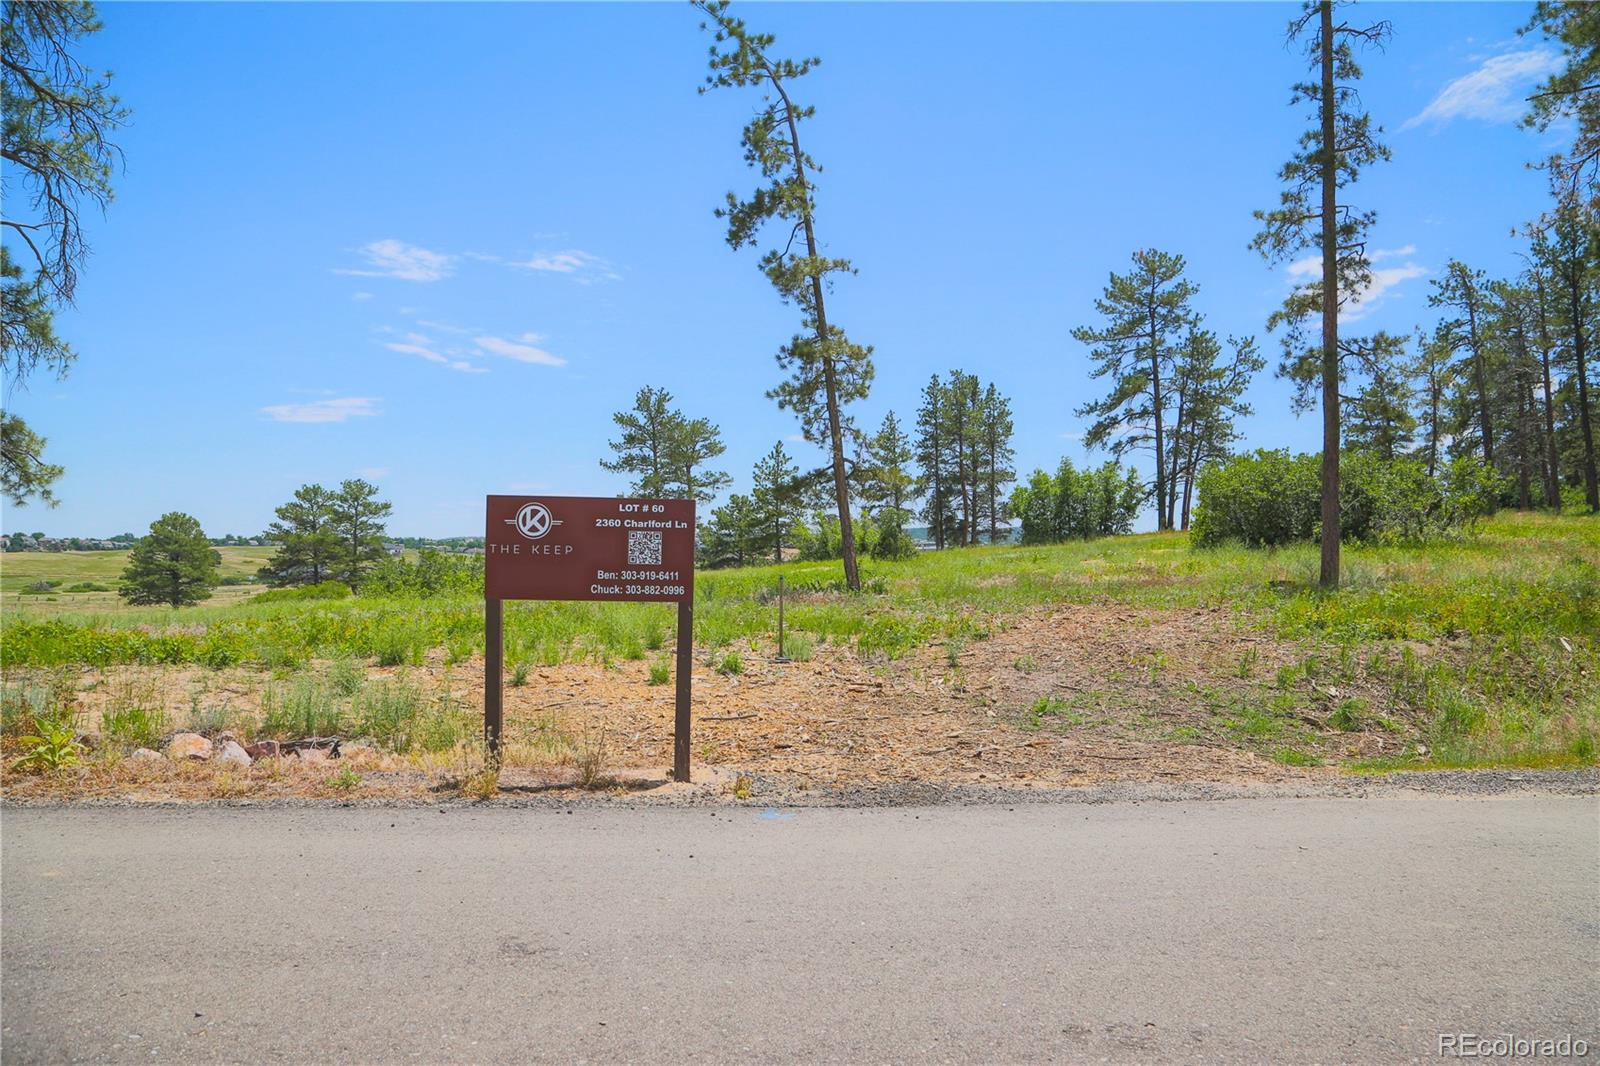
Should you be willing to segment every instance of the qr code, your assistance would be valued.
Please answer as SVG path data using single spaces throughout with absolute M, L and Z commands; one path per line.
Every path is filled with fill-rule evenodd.
M 657 566 L 662 564 L 662 533 L 657 531 L 629 531 L 628 536 L 628 545 L 627 560 L 630 565 Z

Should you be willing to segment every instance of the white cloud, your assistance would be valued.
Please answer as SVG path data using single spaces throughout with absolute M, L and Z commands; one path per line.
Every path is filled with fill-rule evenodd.
M 307 402 L 264 406 L 261 411 L 274 421 L 297 423 L 330 423 L 343 422 L 353 417 L 370 417 L 378 414 L 376 407 L 378 399 L 366 397 L 344 397 Z
M 337 269 L 336 273 L 355 276 L 386 277 L 419 282 L 439 281 L 454 272 L 455 256 L 433 251 L 393 239 L 383 239 L 368 244 L 357 250 L 369 266 L 365 269 Z
M 1525 89 L 1558 68 L 1560 61 L 1554 50 L 1533 49 L 1502 54 L 1485 59 L 1477 69 L 1448 83 L 1421 112 L 1405 121 L 1399 129 L 1407 130 L 1426 123 L 1442 124 L 1457 118 L 1471 118 L 1489 122 L 1507 122 L 1516 120 L 1525 110 Z
M 363 467 L 356 470 L 359 477 L 375 480 L 381 479 L 390 473 L 389 468 L 383 467 Z
M 485 352 L 522 362 L 559 367 L 566 365 L 566 360 L 553 355 L 543 349 L 533 346 L 543 339 L 539 335 L 531 333 L 523 333 L 517 339 L 520 343 L 493 336 L 479 336 L 473 341 Z
M 513 266 L 534 271 L 572 275 L 578 280 L 585 283 L 596 280 L 621 280 L 619 276 L 603 258 L 578 250 L 565 250 L 567 251 L 539 253 L 528 260 L 513 262 Z
M 421 327 L 454 334 L 460 334 L 483 333 L 483 329 L 473 329 L 435 320 L 419 319 L 415 323 Z
M 369 292 L 356 292 L 351 295 L 351 299 L 354 301 L 364 301 L 373 298 L 373 294 Z
M 402 342 L 385 342 L 383 347 L 398 353 L 412 355 L 462 373 L 487 373 L 486 368 L 477 366 L 464 359 L 454 357 L 460 354 L 458 350 L 448 348 L 444 354 L 437 350 L 432 340 L 424 335 L 416 333 L 406 333 Z
M 1426 276 L 1429 270 L 1414 262 L 1407 261 L 1393 266 L 1384 267 L 1374 266 L 1369 282 L 1358 293 L 1348 296 L 1344 301 L 1341 317 L 1343 321 L 1354 322 L 1375 311 L 1395 288 L 1405 281 Z M 1299 284 L 1311 283 L 1321 275 L 1322 261 L 1320 255 L 1312 255 L 1291 263 L 1287 269 L 1289 276 Z M 1407 259 L 1416 252 L 1415 244 L 1393 249 L 1375 249 L 1369 253 L 1369 259 L 1374 265 L 1389 260 Z

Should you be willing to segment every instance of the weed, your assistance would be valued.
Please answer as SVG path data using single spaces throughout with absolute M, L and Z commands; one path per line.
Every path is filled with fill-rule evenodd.
M 649 665 L 648 674 L 648 684 L 652 686 L 666 685 L 671 680 L 671 663 L 669 658 L 663 658 Z
M 749 799 L 754 793 L 754 782 L 748 775 L 738 774 L 731 786 L 730 791 L 734 799 L 743 800 Z
M 1013 664 L 1014 669 L 1023 674 L 1032 674 L 1037 668 L 1037 663 L 1032 655 L 1017 658 Z
M 491 760 L 486 760 L 482 766 L 466 774 L 460 781 L 458 791 L 465 797 L 481 800 L 488 800 L 497 795 L 499 790 L 498 780 L 500 771 L 498 766 Z
M 591 732 L 587 730 L 576 746 L 574 761 L 580 786 L 586 789 L 595 787 L 602 782 L 607 758 L 606 738 L 604 728 Z
M 348 792 L 358 789 L 361 785 L 363 780 L 362 776 L 351 767 L 345 766 L 336 773 L 329 777 L 326 783 L 328 787 L 339 791 Z
M 716 664 L 716 670 L 720 675 L 731 676 L 742 674 L 744 669 L 741 657 L 738 652 L 730 652 Z
M 56 771 L 79 762 L 81 747 L 76 738 L 76 730 L 71 720 L 64 718 L 46 718 L 36 722 L 37 733 L 20 737 L 25 753 L 11 764 L 14 770 Z
M 352 704 L 351 716 L 356 732 L 388 747 L 400 754 L 409 753 L 414 743 L 416 722 L 424 703 L 422 692 L 404 678 L 393 678 L 367 687 Z
M 1322 760 L 1315 754 L 1296 747 L 1280 747 L 1274 751 L 1272 756 L 1274 760 L 1285 765 L 1306 767 L 1320 765 Z
M 519 661 L 514 665 L 509 682 L 510 686 L 515 687 L 522 687 L 526 685 L 529 677 L 529 664 L 525 661 Z
M 809 635 L 797 632 L 792 632 L 785 635 L 784 649 L 786 656 L 793 661 L 801 662 L 812 661 L 815 651 L 815 643 Z
M 106 742 L 122 747 L 156 747 L 169 727 L 166 713 L 163 709 L 134 706 L 116 710 L 108 710 L 102 715 L 101 734 Z
M 347 698 L 355 696 L 362 688 L 366 680 L 364 665 L 353 658 L 343 657 L 329 662 L 325 674 L 328 687 L 334 695 Z
M 167 713 L 160 704 L 154 682 L 141 678 L 126 678 L 114 685 L 102 716 L 100 728 L 103 738 L 110 744 L 121 747 L 156 747 L 169 726 Z
M 1248 679 L 1253 677 L 1259 656 L 1258 651 L 1252 647 L 1247 647 L 1241 654 L 1239 662 L 1234 675 L 1242 679 Z
M 1342 700 L 1328 718 L 1328 723 L 1332 728 L 1345 732 L 1359 731 L 1362 727 L 1368 702 L 1361 698 L 1350 697 Z
M 949 668 L 954 669 L 960 666 L 960 657 L 966 642 L 956 639 L 952 639 L 945 642 L 944 647 L 946 663 Z

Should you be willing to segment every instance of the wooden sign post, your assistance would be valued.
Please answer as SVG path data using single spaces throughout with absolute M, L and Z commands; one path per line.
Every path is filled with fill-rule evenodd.
M 497 761 L 502 753 L 504 668 L 503 601 L 507 599 L 672 602 L 678 603 L 673 777 L 679 781 L 690 781 L 690 719 L 695 529 L 693 500 L 492 495 L 487 497 L 485 544 L 485 734 L 492 755 Z

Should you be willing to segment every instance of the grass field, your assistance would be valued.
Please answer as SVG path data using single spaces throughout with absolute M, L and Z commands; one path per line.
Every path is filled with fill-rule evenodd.
M 954 681 L 940 692 L 967 690 L 974 648 L 1028 684 L 988 685 L 984 712 L 1010 728 L 1051 732 L 1114 719 L 1152 723 L 1174 706 L 1189 716 L 1158 734 L 1169 741 L 1241 746 L 1291 766 L 1334 759 L 1356 767 L 1594 764 L 1600 732 L 1600 519 L 1506 513 L 1482 524 L 1471 538 L 1419 547 L 1353 547 L 1346 550 L 1344 587 L 1332 595 L 1316 590 L 1317 551 L 1311 544 L 1283 550 L 1193 549 L 1184 534 L 1151 534 L 1044 547 L 998 546 L 923 554 L 901 563 L 867 563 L 863 594 L 842 591 L 837 564 L 793 564 L 696 575 L 696 651 L 721 674 L 737 675 L 739 658 L 767 648 L 776 622 L 775 588 L 780 573 L 789 584 L 788 626 L 805 648 L 847 655 L 877 677 L 911 686 L 946 659 Z M 7 594 L 0 660 L 10 680 L 59 668 L 256 671 L 282 689 L 342 661 L 401 668 L 482 664 L 482 602 L 475 597 L 210 604 L 171 612 L 78 601 L 90 594 L 60 595 L 48 616 Z M 672 611 L 662 605 L 518 603 L 507 608 L 507 669 L 519 672 L 571 663 L 656 673 L 674 639 Z M 1047 619 L 1071 607 L 1120 618 L 1145 641 L 1128 661 L 1105 664 L 1103 678 L 1074 674 L 1049 682 L 1027 664 L 1053 655 L 1092 672 L 1115 633 L 1052 636 Z M 100 581 L 118 564 L 84 554 L 7 556 L 6 588 L 43 576 Z M 236 573 L 259 566 L 261 549 L 224 549 Z M 1370 735 L 1372 743 L 1342 743 L 1346 734 Z
M 115 587 L 128 561 L 128 551 L 71 551 L 67 552 L 7 552 L 0 555 L 0 591 L 8 608 L 18 605 L 18 594 L 25 588 L 40 581 L 61 582 L 60 589 L 79 583 L 95 583 Z M 222 558 L 219 572 L 222 577 L 254 575 L 270 556 L 273 548 L 250 546 L 229 546 L 217 548 Z M 62 597 L 103 596 L 99 593 L 66 593 L 58 591 L 49 595 L 22 597 L 23 601 L 48 599 L 50 595 Z M 68 602 L 86 605 L 92 602 L 95 610 L 104 609 L 98 601 L 82 601 L 73 599 Z M 24 602 L 20 605 L 25 609 L 31 604 Z

